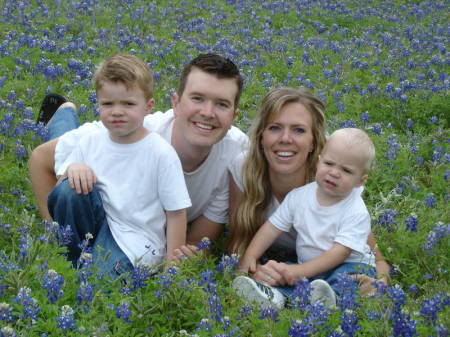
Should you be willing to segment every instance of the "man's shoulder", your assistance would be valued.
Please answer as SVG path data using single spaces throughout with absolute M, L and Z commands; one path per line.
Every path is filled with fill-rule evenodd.
M 234 126 L 232 126 L 222 140 L 217 143 L 219 146 L 219 144 L 223 147 L 229 149 L 233 149 L 233 152 L 239 153 L 247 149 L 249 142 L 248 136 L 238 128 Z

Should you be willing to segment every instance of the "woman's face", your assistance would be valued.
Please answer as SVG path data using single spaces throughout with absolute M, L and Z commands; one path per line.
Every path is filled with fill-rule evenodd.
M 307 167 L 307 162 L 308 154 L 313 151 L 312 117 L 309 111 L 300 103 L 293 102 L 285 104 L 279 113 L 274 119 L 269 122 L 262 135 L 262 144 L 264 153 L 269 165 L 269 174 L 293 176 L 299 174 L 304 174 Z

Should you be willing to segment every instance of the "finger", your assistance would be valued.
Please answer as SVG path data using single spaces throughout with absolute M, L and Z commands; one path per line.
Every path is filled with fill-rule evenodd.
M 85 176 L 83 176 L 80 181 L 80 183 L 81 189 L 84 195 L 87 195 L 89 193 L 89 189 L 87 179 Z

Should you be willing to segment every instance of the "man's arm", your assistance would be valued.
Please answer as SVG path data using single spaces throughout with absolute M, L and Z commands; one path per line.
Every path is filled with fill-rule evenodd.
M 31 179 L 32 189 L 37 201 L 39 212 L 43 219 L 51 221 L 52 220 L 47 207 L 47 199 L 49 194 L 55 185 L 57 181 L 54 170 L 54 166 L 55 162 L 54 158 L 56 145 L 59 139 L 57 138 L 40 145 L 33 150 L 28 162 L 30 181 Z
M 224 224 L 215 222 L 210 220 L 203 215 L 191 222 L 187 235 L 187 243 L 193 245 L 198 246 L 202 238 L 207 237 L 212 241 L 218 239 L 222 231 Z
M 174 251 L 179 248 L 186 243 L 186 234 L 187 222 L 186 209 L 180 209 L 182 210 L 170 211 L 166 211 L 166 221 L 167 225 L 166 230 L 167 244 L 167 248 L 166 261 L 174 261 L 178 260 L 175 256 Z

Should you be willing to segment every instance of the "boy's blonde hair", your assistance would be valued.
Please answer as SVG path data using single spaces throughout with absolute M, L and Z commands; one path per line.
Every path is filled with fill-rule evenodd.
M 126 54 L 122 54 L 118 53 L 107 58 L 100 64 L 95 73 L 93 79 L 96 92 L 98 92 L 102 87 L 104 82 L 111 82 L 115 83 L 119 82 L 123 83 L 128 90 L 136 86 L 142 90 L 147 101 L 153 97 L 153 76 L 151 71 L 147 65 L 140 59 L 134 55 Z
M 340 141 L 341 139 L 347 147 L 352 149 L 358 156 L 360 158 L 364 173 L 368 173 L 371 169 L 372 163 L 375 157 L 375 147 L 370 137 L 363 130 L 356 128 L 343 128 L 337 130 L 332 133 L 324 147 L 323 151 L 325 151 L 329 142 L 334 138 L 339 137 Z

